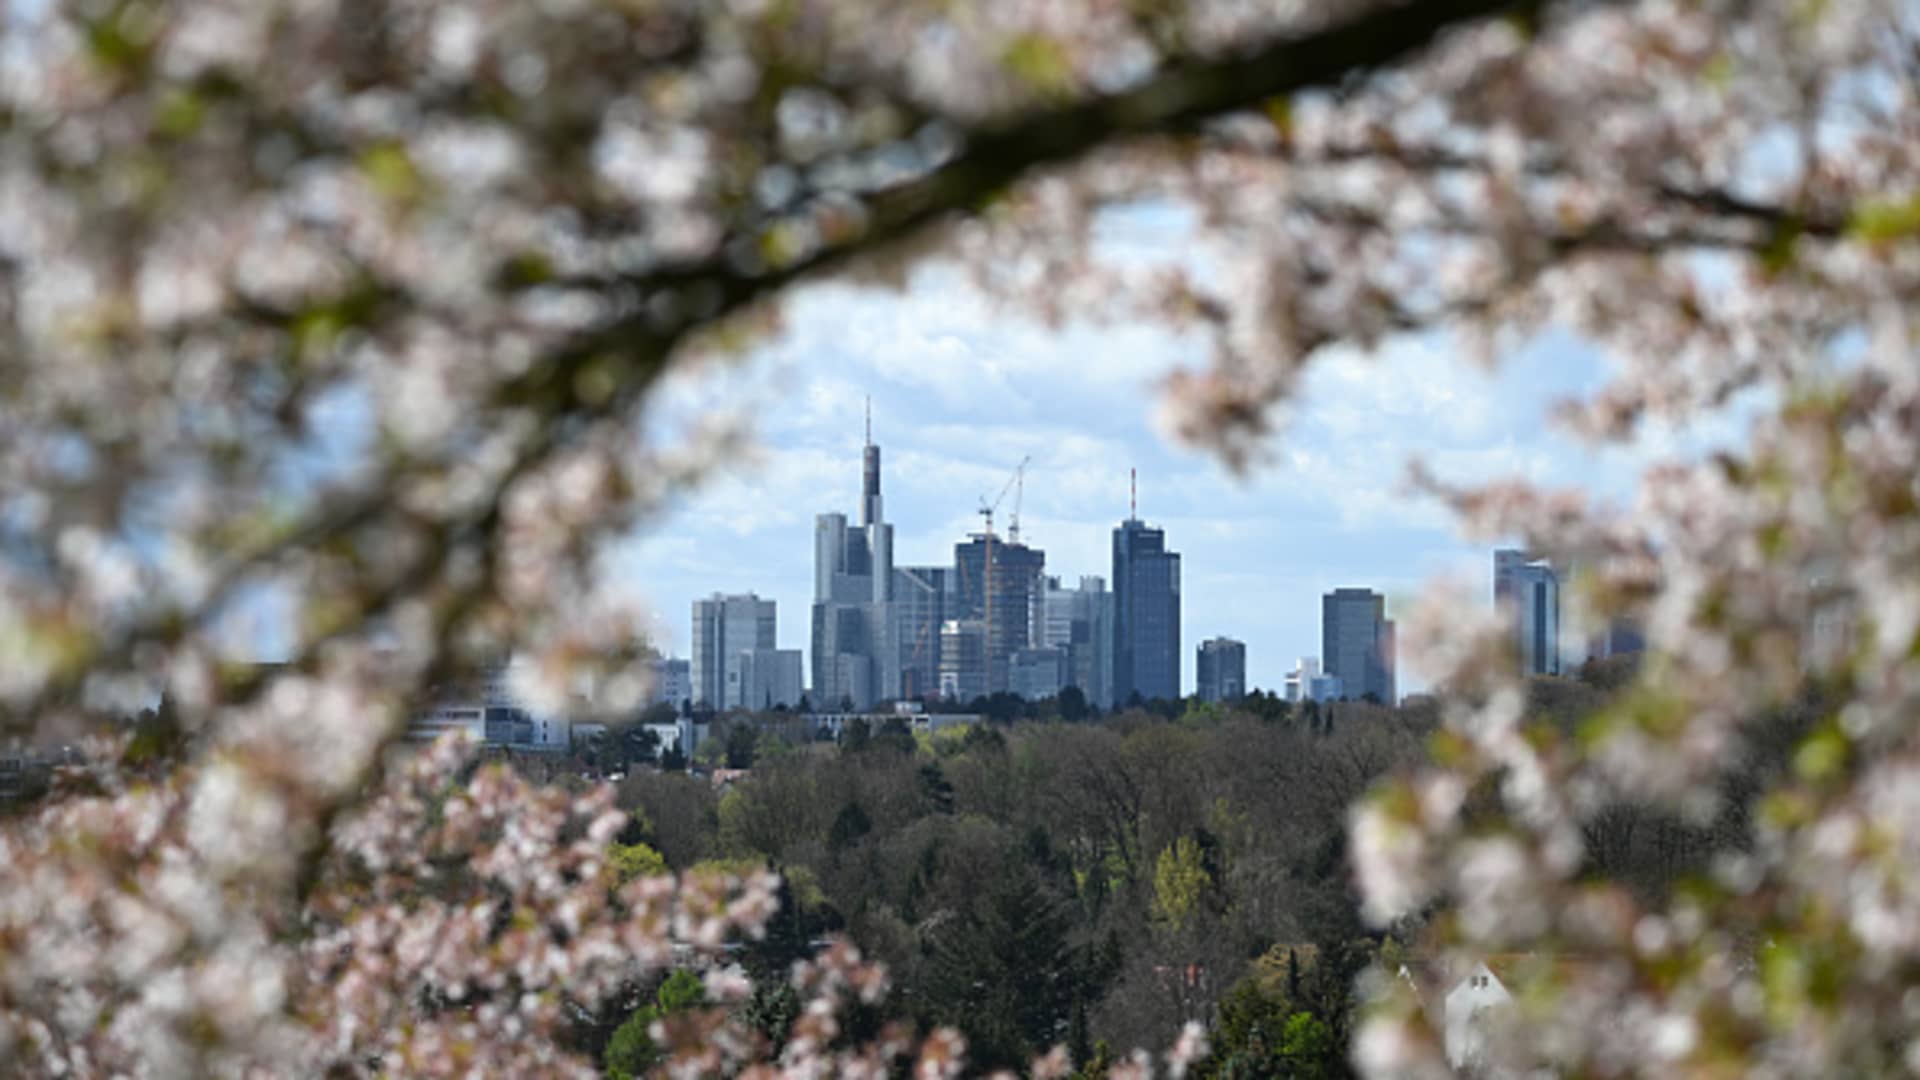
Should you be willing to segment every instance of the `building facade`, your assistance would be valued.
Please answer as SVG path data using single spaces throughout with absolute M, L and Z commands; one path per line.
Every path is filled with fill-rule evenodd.
M 970 702 L 989 693 L 988 684 L 985 622 L 978 619 L 950 619 L 943 623 L 939 673 L 939 689 L 941 697 L 960 702 Z
M 898 699 L 906 700 L 923 699 L 939 695 L 939 681 L 942 627 L 955 605 L 952 597 L 957 578 L 952 568 L 936 566 L 895 567 L 891 623 L 899 667 Z
M 657 658 L 649 662 L 651 684 L 645 704 L 650 706 L 662 703 L 669 704 L 678 709 L 695 699 L 690 660 L 678 658 Z
M 776 625 L 776 606 L 773 600 L 762 600 L 756 594 L 722 595 L 717 593 L 708 599 L 693 602 L 692 653 L 689 666 L 692 685 L 691 701 L 717 709 L 727 708 L 728 688 L 740 685 L 740 655 L 751 649 L 775 649 Z
M 1396 703 L 1394 625 L 1385 615 L 1385 597 L 1366 588 L 1339 588 L 1323 596 L 1323 659 L 1327 674 L 1339 678 L 1346 697 L 1360 699 L 1372 695 L 1385 705 Z
M 1068 668 L 1064 684 L 1079 687 L 1089 703 L 1105 710 L 1114 705 L 1112 669 L 1114 654 L 1114 597 L 1100 576 L 1083 576 L 1075 589 L 1062 588 L 1060 578 L 1048 578 L 1041 597 L 1034 637 L 1042 646 L 1066 651 Z
M 1112 572 L 1115 610 L 1112 673 L 1114 702 L 1123 704 L 1136 694 L 1143 699 L 1178 700 L 1181 695 L 1181 556 L 1167 548 L 1164 531 L 1131 517 L 1113 531 Z
M 1044 587 L 1045 551 L 999 537 L 976 533 L 954 547 L 954 571 L 956 579 L 957 618 L 981 620 L 987 632 L 988 693 L 1010 689 L 1009 668 L 1013 654 L 1034 644 L 1031 634 L 1033 610 Z
M 778 706 L 797 707 L 804 692 L 802 681 L 802 655 L 799 649 L 745 649 L 738 658 L 737 679 L 729 683 L 728 709 L 770 710 Z
M 1561 575 L 1550 561 L 1517 549 L 1502 549 L 1494 552 L 1494 597 L 1496 609 L 1509 626 L 1518 670 L 1524 675 L 1560 675 L 1563 670 L 1561 647 Z
M 1196 694 L 1203 701 L 1216 703 L 1236 701 L 1246 693 L 1246 648 L 1244 643 L 1234 639 L 1220 637 L 1203 642 L 1196 652 Z
M 812 614 L 811 679 L 813 696 L 824 702 L 852 701 L 857 709 L 900 695 L 900 665 L 892 606 L 895 577 L 893 563 L 893 526 L 885 522 L 881 489 L 881 449 L 872 442 L 870 418 L 861 460 L 863 464 L 859 526 L 850 525 L 845 515 L 837 512 L 817 515 L 815 533 L 815 594 Z

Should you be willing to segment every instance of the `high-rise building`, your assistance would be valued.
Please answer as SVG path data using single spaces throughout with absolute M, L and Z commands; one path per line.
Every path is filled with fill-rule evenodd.
M 776 706 L 795 707 L 802 696 L 802 653 L 796 649 L 751 649 L 740 652 L 735 671 L 730 672 L 726 708 L 742 708 L 750 710 L 772 709 Z
M 648 705 L 666 703 L 677 709 L 695 697 L 690 661 L 685 659 L 659 658 L 650 662 L 652 682 L 647 701 Z
M 1069 668 L 1064 684 L 1079 687 L 1089 703 L 1104 709 L 1114 705 L 1112 670 L 1114 650 L 1114 595 L 1107 590 L 1104 578 L 1083 575 L 1077 589 L 1064 589 L 1058 577 L 1048 578 L 1043 592 L 1034 638 L 1045 647 L 1065 649 Z
M 1116 702 L 1126 702 L 1136 692 L 1142 699 L 1176 700 L 1181 697 L 1180 556 L 1166 547 L 1164 530 L 1146 525 L 1134 515 L 1113 531 L 1114 648 L 1113 691 Z
M 1044 551 L 995 536 L 975 534 L 955 546 L 956 618 L 983 620 L 986 625 L 989 693 L 1008 689 L 1009 662 L 1014 653 L 1031 645 L 1032 611 L 1043 589 L 1045 558 Z M 990 549 L 992 568 L 987 570 Z M 989 578 L 991 582 L 991 601 L 988 597 Z
M 1029 701 L 1037 701 L 1056 696 L 1068 685 L 1069 664 L 1067 650 L 1059 648 L 1029 648 L 1018 649 L 1009 660 L 1009 691 Z
M 1560 629 L 1561 623 L 1561 576 L 1550 561 L 1517 549 L 1502 549 L 1494 551 L 1494 595 L 1496 607 L 1511 629 L 1515 657 L 1522 675 L 1556 675 L 1562 672 Z
M 1229 702 L 1243 697 L 1246 691 L 1246 645 L 1238 640 L 1222 637 L 1204 641 L 1197 651 L 1196 662 L 1196 693 L 1201 700 L 1209 702 Z
M 939 688 L 941 696 L 958 702 L 969 702 L 989 693 L 987 682 L 986 629 L 984 621 L 979 619 L 950 619 L 942 624 L 942 641 L 939 665 Z
M 815 535 L 815 591 L 812 625 L 811 657 L 813 694 L 825 702 L 853 701 L 856 707 L 865 708 L 879 700 L 900 695 L 900 662 L 891 606 L 895 579 L 893 563 L 893 527 L 884 521 L 881 488 L 881 450 L 873 441 L 869 414 L 864 448 L 859 527 L 851 527 L 843 513 L 818 514 Z M 857 657 L 865 662 L 848 662 L 847 657 Z
M 1323 657 L 1327 673 L 1339 679 L 1347 697 L 1363 698 L 1370 694 L 1385 704 L 1395 704 L 1395 655 L 1393 623 L 1385 617 L 1385 597 L 1368 589 L 1340 588 L 1323 596 Z
M 747 650 L 775 648 L 776 606 L 773 600 L 762 600 L 752 593 L 726 596 L 716 593 L 710 599 L 693 602 L 692 655 L 690 663 L 693 702 L 718 709 L 726 707 L 728 686 L 738 686 L 741 654 Z
M 947 619 L 957 578 L 951 567 L 895 567 L 892 608 L 893 643 L 898 657 L 900 681 L 896 696 L 902 700 L 938 696 L 941 647 L 941 627 Z

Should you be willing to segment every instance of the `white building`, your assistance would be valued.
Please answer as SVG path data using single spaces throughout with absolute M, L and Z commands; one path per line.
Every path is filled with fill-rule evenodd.
M 1445 1050 L 1449 1066 L 1457 1071 L 1475 1072 L 1489 1064 L 1490 1030 L 1499 1012 L 1510 1006 L 1513 1000 L 1511 994 L 1484 962 L 1476 965 L 1450 989 L 1444 1000 L 1444 1030 Z
M 1285 699 L 1296 704 L 1305 701 L 1327 702 L 1340 700 L 1344 695 L 1344 685 L 1339 677 L 1321 672 L 1318 658 L 1312 657 L 1301 657 L 1295 670 L 1284 675 L 1283 692 Z

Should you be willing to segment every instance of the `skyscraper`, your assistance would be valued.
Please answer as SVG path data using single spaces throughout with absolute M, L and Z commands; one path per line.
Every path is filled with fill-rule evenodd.
M 1339 679 L 1347 697 L 1360 699 L 1372 693 L 1381 702 L 1390 705 L 1396 703 L 1394 624 L 1384 616 L 1385 597 L 1365 588 L 1339 588 L 1323 596 L 1323 657 L 1326 672 Z
M 893 585 L 893 527 L 883 520 L 880 448 L 873 443 L 869 412 L 863 456 L 860 526 L 850 527 L 844 513 L 823 513 L 816 517 L 815 556 L 815 595 L 812 616 L 811 660 L 813 692 L 822 705 L 834 705 L 847 698 L 862 708 L 900 693 L 899 659 L 891 608 Z
M 1136 511 L 1113 531 L 1113 582 L 1115 607 L 1113 680 L 1115 703 L 1125 702 L 1136 692 L 1144 699 L 1177 700 L 1180 696 L 1181 649 L 1180 556 L 1166 548 L 1164 531 L 1139 521 Z
M 775 648 L 776 606 L 773 600 L 762 600 L 754 594 L 726 595 L 716 593 L 711 598 L 693 602 L 691 677 L 693 702 L 717 709 L 728 707 L 728 686 L 738 687 L 741 675 L 741 654 L 750 650 Z
M 1010 657 L 1019 650 L 1031 646 L 1032 611 L 1044 585 L 1045 551 L 994 536 L 975 534 L 955 546 L 957 618 L 982 620 L 985 626 L 988 693 L 1007 690 Z M 988 597 L 988 580 L 992 580 L 990 603 Z M 991 549 L 992 572 L 987 568 Z
M 1237 700 L 1245 695 L 1246 687 L 1246 645 L 1238 640 L 1222 637 L 1206 641 L 1197 649 L 1196 664 L 1196 693 L 1201 700 L 1209 702 L 1224 702 Z
M 1527 675 L 1556 675 L 1562 672 L 1560 634 L 1561 576 L 1550 561 L 1517 549 L 1501 549 L 1494 552 L 1494 597 L 1497 610 L 1508 621 L 1513 637 L 1514 652 L 1520 672 Z
M 941 648 L 941 629 L 954 605 L 955 573 L 951 567 L 895 567 L 892 608 L 893 641 L 898 660 L 900 675 L 899 697 L 904 699 L 921 698 L 938 695 Z
M 1064 675 L 1065 684 L 1079 687 L 1089 703 L 1104 709 L 1114 705 L 1112 671 L 1114 655 L 1114 597 L 1100 576 L 1083 576 L 1077 589 L 1064 589 L 1058 577 L 1047 578 L 1034 635 L 1042 646 L 1067 650 L 1068 672 Z

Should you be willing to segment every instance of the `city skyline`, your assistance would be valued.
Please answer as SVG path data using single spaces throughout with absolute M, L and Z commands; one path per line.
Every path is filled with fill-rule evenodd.
M 1067 579 L 1110 573 L 1111 530 L 1127 513 L 1129 467 L 1140 468 L 1140 509 L 1184 555 L 1183 626 L 1188 643 L 1224 635 L 1247 643 L 1249 685 L 1276 689 L 1299 657 L 1320 652 L 1320 597 L 1336 587 L 1368 587 L 1386 594 L 1395 609 L 1436 578 L 1485 594 L 1487 553 L 1499 538 L 1463 540 L 1443 507 L 1404 490 L 1405 464 L 1417 457 L 1446 479 L 1466 482 L 1517 474 L 1622 500 L 1637 451 L 1594 450 L 1538 418 L 1549 403 L 1596 384 L 1605 362 L 1569 339 L 1549 338 L 1491 376 L 1435 340 L 1399 343 L 1370 358 L 1341 353 L 1316 366 L 1302 386 L 1288 426 L 1270 441 L 1271 459 L 1238 478 L 1204 455 L 1172 444 L 1156 430 L 1156 383 L 1183 353 L 1179 338 L 1143 329 L 1067 326 L 1057 338 L 1019 319 L 1001 318 L 967 289 L 928 273 L 902 296 L 836 286 L 807 292 L 790 307 L 786 336 L 743 363 L 692 368 L 671 375 L 649 434 L 662 447 L 729 411 L 749 421 L 759 450 L 685 495 L 615 555 L 614 574 L 655 617 L 651 632 L 669 653 L 685 655 L 687 605 L 714 592 L 754 592 L 779 601 L 779 640 L 788 648 L 808 645 L 814 571 L 810 536 L 816 513 L 833 508 L 858 519 L 866 397 L 872 396 L 875 441 L 886 446 L 886 504 L 897 567 L 949 565 L 954 544 L 979 528 L 978 509 L 1028 456 L 1022 538 L 1046 551 L 1047 572 Z M 1423 690 L 1424 676 L 1402 658 L 1400 693 Z M 1182 692 L 1193 691 L 1191 656 L 1183 663 Z

